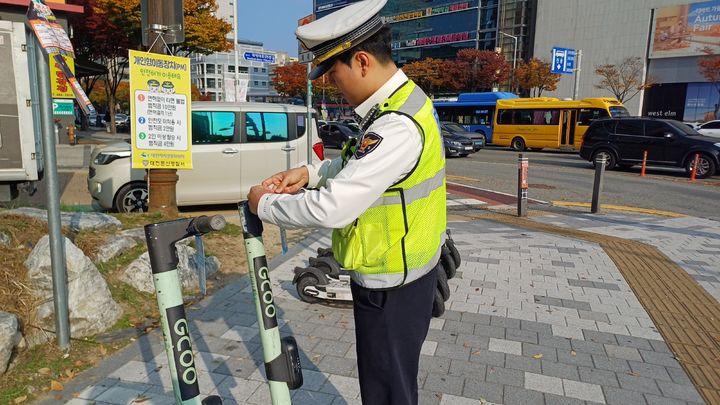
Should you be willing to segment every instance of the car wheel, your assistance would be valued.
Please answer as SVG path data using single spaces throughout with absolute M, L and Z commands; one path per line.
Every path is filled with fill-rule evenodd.
M 516 137 L 512 140 L 511 144 L 511 148 L 516 151 L 524 151 L 526 148 L 525 141 L 520 137 Z
M 696 171 L 696 178 L 703 179 L 712 176 L 716 170 L 714 161 L 711 158 L 704 154 L 700 154 Z M 691 175 L 694 162 L 695 158 L 695 154 L 692 154 L 688 159 L 686 166 L 686 172 Z
M 148 208 L 148 191 L 146 183 L 134 182 L 125 185 L 118 191 L 114 200 L 114 206 L 115 210 L 122 213 L 137 212 L 147 212 Z
M 594 166 L 596 161 L 601 158 L 605 158 L 606 161 L 605 166 L 605 170 L 612 170 L 616 164 L 616 160 L 612 152 L 606 149 L 600 149 L 594 153 L 592 162 Z

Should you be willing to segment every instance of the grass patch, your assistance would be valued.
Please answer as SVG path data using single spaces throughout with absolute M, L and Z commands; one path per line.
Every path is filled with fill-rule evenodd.
M 60 211 L 65 212 L 95 212 L 95 209 L 90 205 L 81 205 L 75 204 L 71 205 L 65 204 L 60 204 Z

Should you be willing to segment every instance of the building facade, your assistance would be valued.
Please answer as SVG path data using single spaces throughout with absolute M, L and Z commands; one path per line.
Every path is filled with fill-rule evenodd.
M 487 50 L 499 49 L 510 63 L 533 56 L 532 38 L 536 0 L 394 0 L 388 2 L 380 13 L 391 27 L 392 37 L 393 58 L 400 65 L 429 57 L 446 59 L 455 57 L 458 50 L 468 48 Z M 315 0 L 314 9 L 316 18 L 320 18 L 355 1 L 351 0 Z
M 552 47 L 562 47 L 582 50 L 578 97 L 613 96 L 609 91 L 595 88 L 600 78 L 595 72 L 596 67 L 606 64 L 618 64 L 627 58 L 639 57 L 643 65 L 643 75 L 655 84 L 647 91 L 642 91 L 625 103 L 631 113 L 690 121 L 703 121 L 718 115 L 718 92 L 698 70 L 698 59 L 706 56 L 706 50 L 711 54 L 720 54 L 720 0 L 689 3 L 678 0 L 656 0 L 634 1 L 611 0 L 600 2 L 592 0 L 538 0 L 534 55 L 542 59 L 550 60 Z M 564 98 L 573 96 L 574 75 L 563 75 L 556 91 L 544 93 L 548 96 Z

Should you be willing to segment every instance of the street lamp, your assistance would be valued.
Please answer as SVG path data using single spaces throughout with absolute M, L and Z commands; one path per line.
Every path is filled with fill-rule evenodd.
M 498 31 L 499 34 L 512 38 L 514 42 L 513 61 L 513 69 L 517 68 L 516 67 L 517 57 L 517 46 L 518 38 L 517 36 L 511 35 L 501 31 Z

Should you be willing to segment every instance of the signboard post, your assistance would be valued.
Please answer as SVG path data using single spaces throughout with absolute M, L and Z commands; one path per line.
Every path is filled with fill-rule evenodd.
M 573 99 L 577 99 L 578 95 L 578 91 L 580 67 L 581 58 L 582 54 L 582 50 L 578 50 L 567 48 L 554 47 L 552 50 L 552 58 L 551 73 L 566 74 L 575 74 L 575 79 L 573 93 Z
M 130 107 L 146 114 L 142 117 L 131 110 L 132 124 L 131 130 L 133 149 L 133 167 L 144 167 L 149 169 L 146 177 L 149 192 L 148 211 L 162 213 L 172 218 L 178 215 L 176 198 L 177 168 L 186 169 L 192 168 L 190 144 L 190 62 L 188 58 L 168 57 L 164 56 L 168 44 L 184 42 L 183 0 L 141 0 L 141 11 L 143 19 L 142 30 L 147 33 L 146 46 L 150 43 L 148 53 L 131 54 L 131 93 L 133 100 Z M 185 104 L 179 104 L 184 98 Z

